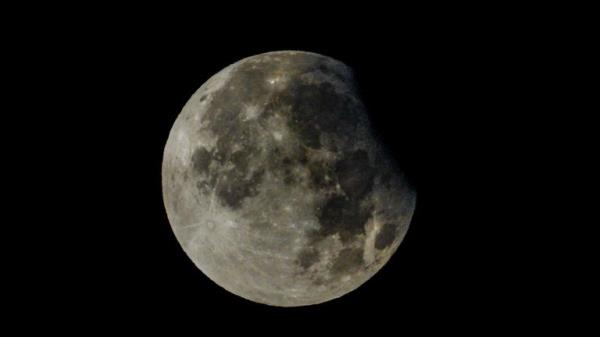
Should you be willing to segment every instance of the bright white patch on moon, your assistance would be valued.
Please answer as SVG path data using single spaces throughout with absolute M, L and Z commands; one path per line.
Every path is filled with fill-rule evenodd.
M 200 270 L 216 283 L 231 292 L 252 301 L 277 306 L 297 306 L 321 303 L 341 296 L 357 288 L 377 272 L 397 249 L 408 228 L 415 204 L 415 193 L 372 134 L 365 109 L 357 95 L 353 77 L 349 68 L 336 60 L 313 53 L 284 51 L 256 55 L 229 66 L 211 78 L 191 97 L 174 123 L 165 148 L 162 171 L 164 202 L 172 228 L 183 249 Z

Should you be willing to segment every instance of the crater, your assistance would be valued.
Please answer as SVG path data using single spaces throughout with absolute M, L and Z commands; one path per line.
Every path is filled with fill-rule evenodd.
M 370 216 L 370 210 L 360 206 L 358 201 L 347 198 L 343 196 L 335 195 L 326 201 L 318 217 L 321 226 L 318 234 L 323 237 L 338 233 L 342 242 L 348 242 L 356 235 L 364 233 L 364 226 Z
M 363 256 L 363 252 L 362 248 L 344 248 L 339 254 L 335 260 L 332 266 L 331 270 L 334 275 L 340 275 L 340 276 L 355 272 L 364 264 Z
M 390 246 L 394 241 L 396 237 L 397 233 L 397 226 L 391 223 L 385 223 L 380 230 L 376 237 L 375 242 L 375 248 L 381 250 L 386 248 Z
M 300 252 L 298 256 L 298 263 L 302 268 L 306 270 L 319 261 L 319 253 L 316 249 L 310 248 L 309 249 L 305 249 Z
M 356 150 L 348 155 L 337 163 L 335 170 L 340 185 L 345 194 L 352 199 L 360 199 L 372 189 L 375 173 L 374 169 L 370 166 L 367 152 L 364 150 Z
M 194 171 L 200 174 L 206 174 L 208 170 L 211 161 L 213 157 L 212 151 L 208 151 L 205 147 L 197 147 L 194 151 L 191 158 Z
M 326 163 L 318 161 L 306 161 L 306 165 L 309 171 L 310 177 L 310 181 L 313 188 L 317 190 L 326 189 L 334 185 L 334 176 L 332 171 Z
M 245 172 L 238 171 L 237 168 L 223 173 L 216 184 L 216 194 L 224 204 L 232 208 L 236 209 L 240 207 L 244 199 L 249 197 L 256 196 L 258 193 L 257 187 L 262 180 L 264 174 L 264 170 L 257 171 L 252 173 L 249 179 L 245 179 Z
M 239 65 L 229 79 L 226 86 L 213 94 L 206 117 L 212 132 L 216 134 L 227 135 L 225 134 L 235 135 L 240 127 L 240 121 L 244 115 L 242 112 L 246 112 L 248 106 L 262 106 L 269 96 L 270 89 L 267 82 L 268 77 L 277 70 L 277 64 L 263 63 L 258 64 L 244 63 Z M 259 119 L 267 118 L 269 114 L 266 108 L 266 110 L 256 117 Z

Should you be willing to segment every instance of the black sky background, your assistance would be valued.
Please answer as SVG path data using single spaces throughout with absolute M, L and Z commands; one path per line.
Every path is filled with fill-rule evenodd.
M 24 60 L 33 71 L 37 86 L 52 92 L 33 104 L 52 136 L 37 158 L 53 178 L 46 199 L 57 224 L 40 232 L 52 234 L 47 263 L 24 265 L 35 275 L 27 280 L 37 291 L 20 311 L 56 314 L 51 324 L 72 321 L 104 329 L 119 325 L 151 327 L 161 323 L 186 329 L 228 319 L 222 331 L 242 327 L 272 330 L 293 326 L 311 329 L 321 325 L 342 332 L 365 326 L 425 331 L 432 329 L 461 328 L 494 332 L 510 323 L 531 320 L 530 309 L 540 304 L 539 284 L 527 277 L 538 265 L 534 257 L 521 255 L 523 224 L 531 220 L 521 209 L 528 190 L 516 187 L 516 182 L 536 174 L 523 163 L 533 155 L 523 142 L 537 116 L 525 98 L 532 95 L 532 82 L 541 80 L 535 66 L 542 60 L 532 51 L 540 41 L 536 32 L 510 31 L 503 26 L 448 21 L 397 21 L 386 17 L 384 25 L 371 24 L 379 20 L 345 20 L 313 29 L 294 20 L 277 29 L 262 26 L 222 28 L 224 22 L 168 22 L 149 17 L 138 21 L 126 16 L 88 22 L 82 17 L 47 30 L 39 29 L 18 42 L 28 51 Z M 338 299 L 314 307 L 276 308 L 250 302 L 225 291 L 202 274 L 185 255 L 171 231 L 162 202 L 161 181 L 162 153 L 172 124 L 186 101 L 208 78 L 226 66 L 248 56 L 275 50 L 305 50 L 339 59 L 354 69 L 363 101 L 370 111 L 372 124 L 418 191 L 417 208 L 408 234 L 388 264 L 362 287 Z

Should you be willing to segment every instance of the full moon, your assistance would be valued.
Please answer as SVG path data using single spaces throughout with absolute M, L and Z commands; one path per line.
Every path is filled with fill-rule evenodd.
M 201 86 L 188 101 L 172 126 L 164 151 L 162 170 L 163 197 L 169 221 L 176 237 L 186 254 L 207 277 L 228 291 L 254 302 L 283 307 L 313 305 L 337 298 L 358 288 L 386 264 L 405 236 L 415 207 L 416 194 L 398 167 L 398 160 L 391 157 L 370 126 L 368 113 L 360 99 L 351 69 L 335 59 L 314 53 L 295 51 L 279 51 L 252 56 L 239 61 L 220 71 Z

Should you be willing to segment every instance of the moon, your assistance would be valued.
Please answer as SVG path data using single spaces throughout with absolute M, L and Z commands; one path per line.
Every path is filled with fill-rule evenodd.
M 277 51 L 248 57 L 223 69 L 201 86 L 186 103 L 171 129 L 164 151 L 162 170 L 163 199 L 171 227 L 182 248 L 197 267 L 209 278 L 227 291 L 252 301 L 269 305 L 285 307 L 313 305 L 337 298 L 356 289 L 381 269 L 397 249 L 408 229 L 416 202 L 416 193 L 372 130 L 366 108 L 360 100 L 352 70 L 341 62 L 319 54 L 296 51 Z

